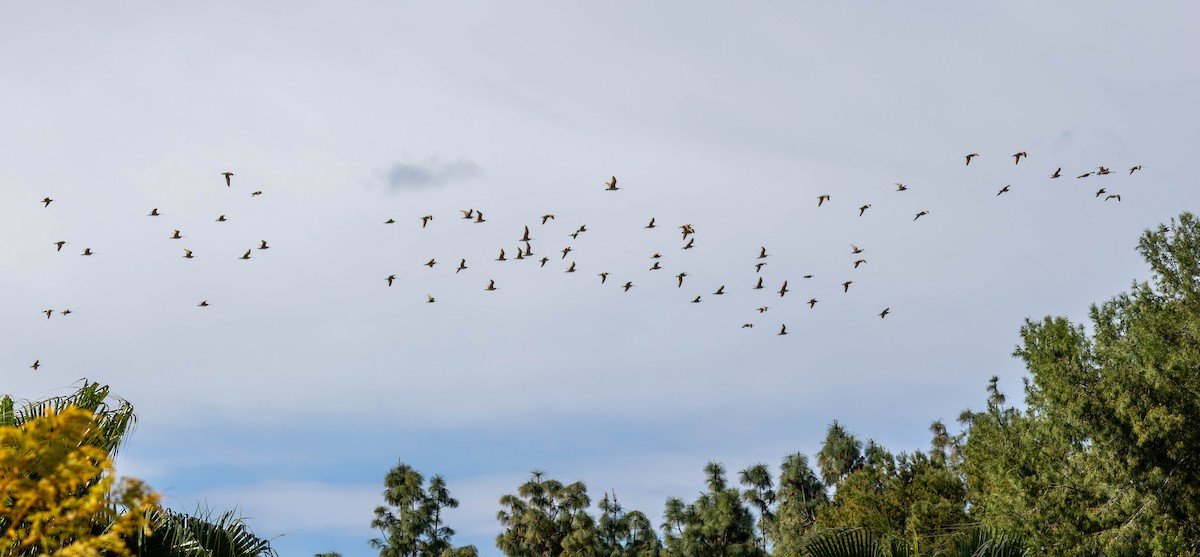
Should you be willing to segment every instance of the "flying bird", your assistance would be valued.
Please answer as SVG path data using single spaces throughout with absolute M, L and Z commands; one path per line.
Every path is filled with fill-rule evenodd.
M 1097 198 L 1101 195 L 1107 193 L 1107 191 L 1105 188 L 1101 188 L 1095 193 L 1095 197 L 1097 197 Z
M 61 313 L 61 315 L 65 316 L 70 314 L 73 313 L 72 310 L 68 309 L 66 309 L 59 313 Z
M 897 185 L 897 190 L 895 191 L 905 191 L 909 188 L 907 186 L 901 183 L 895 183 L 896 187 Z
M 524 229 L 524 233 L 523 237 L 518 241 L 526 242 L 529 242 L 531 239 L 529 233 L 530 235 L 529 227 L 525 225 Z
M 626 282 L 622 287 L 626 293 L 630 288 L 631 288 L 635 286 L 632 282 Z
M 565 258 L 570 251 L 573 249 L 569 246 L 562 250 L 562 255 L 561 259 L 565 260 Z
M 474 218 L 474 210 L 472 209 L 468 209 L 466 210 L 459 210 L 463 215 L 462 219 L 464 219 L 468 220 Z
M 251 194 L 252 197 L 257 196 L 261 196 L 263 192 L 260 190 L 253 192 Z
M 825 194 L 818 196 L 818 207 L 822 206 L 822 204 L 826 201 L 830 200 L 830 195 L 826 194 Z
M 575 269 L 576 263 L 573 261 L 565 272 L 567 273 L 571 273 L 575 272 Z
M 694 228 L 689 224 L 685 224 L 680 227 L 682 231 L 682 239 L 686 240 L 688 235 L 695 233 Z
M 544 257 L 540 260 L 540 267 L 544 267 L 547 262 L 549 261 L 548 257 Z
M 160 216 L 159 211 L 158 213 L 158 208 L 153 208 L 147 216 Z
M 427 294 L 427 303 L 433 303 L 437 300 L 431 295 Z
M 691 301 L 691 303 L 700 303 L 701 301 L 701 296 L 697 294 L 696 298 Z
M 1118 194 L 1109 194 L 1105 199 L 1105 201 L 1107 201 L 1115 198 L 1119 203 L 1121 200 L 1121 196 Z
M 686 272 L 681 272 L 676 278 L 678 279 L 678 283 L 677 288 L 681 288 L 684 277 L 688 276 Z
M 603 285 L 606 281 L 607 277 L 610 274 L 607 272 L 602 272 L 597 275 L 601 278 L 601 282 Z
M 656 259 L 661 258 L 661 254 L 659 252 L 655 252 L 651 257 L 652 259 Z
M 465 258 L 461 259 L 460 264 L 456 270 L 456 274 L 462 270 L 463 270 L 468 268 L 465 263 Z
M 785 280 L 779 292 L 780 297 L 784 297 L 785 295 L 788 291 L 787 285 L 787 281 Z
M 859 208 L 860 210 L 860 218 L 864 214 L 867 209 L 871 207 L 871 204 L 865 204 Z
M 227 187 L 231 187 L 231 177 L 235 174 L 231 172 L 226 171 L 228 172 L 224 172 L 220 173 L 225 177 L 226 184 L 227 182 Z
M 768 307 L 770 306 L 763 306 L 755 309 L 761 314 L 764 313 L 771 308 Z
M 498 258 L 494 259 L 497 261 L 506 261 L 504 248 L 503 250 L 503 247 L 500 251 Z
M 55 242 L 52 244 L 57 246 L 57 247 L 56 251 L 61 252 L 62 247 L 69 242 L 63 241 L 57 241 L 59 242 Z
M 856 270 L 859 266 L 859 265 L 867 262 L 867 260 L 863 259 L 859 259 L 854 262 L 854 267 Z
M 226 222 L 227 220 L 225 215 L 223 214 L 216 219 L 216 222 Z
M 256 249 L 258 249 L 262 250 L 269 249 L 269 247 L 266 240 L 261 240 L 261 242 L 260 246 Z
M 861 248 L 860 248 L 854 244 L 851 244 L 852 250 L 851 254 L 856 254 L 861 253 L 865 250 Z
M 422 228 L 426 227 L 427 223 L 433 219 L 432 215 L 421 216 L 420 219 L 422 222 Z
M 193 258 L 193 253 L 191 250 L 185 249 L 184 248 L 185 254 L 182 258 Z
M 763 259 L 767 257 L 768 257 L 765 247 L 761 247 L 760 253 L 757 258 L 759 259 Z
M 247 250 L 247 252 L 242 256 L 239 259 L 247 260 L 251 258 L 250 254 L 252 250 Z
M 476 218 L 474 222 L 477 223 L 481 223 L 486 222 L 486 221 L 482 212 L 477 210 L 475 213 L 476 213 Z
M 1058 167 L 1054 172 L 1053 174 L 1048 177 L 1052 178 L 1057 178 L 1061 177 L 1061 172 L 1062 168 Z
M 1097 172 L 1098 175 L 1106 175 L 1111 174 L 1111 170 L 1108 168 L 1103 166 L 1099 166 Z
M 617 186 L 617 179 L 613 175 L 610 181 L 606 183 L 606 191 L 615 191 L 619 189 Z
M 48 197 L 46 197 L 41 201 L 44 205 L 44 207 L 48 207 L 49 204 L 54 201 L 54 200 Z
M 763 277 L 759 276 L 756 285 L 753 289 L 760 289 L 764 288 L 763 285 Z
M 525 251 L 524 255 L 528 257 L 530 257 L 534 255 L 532 251 L 531 245 L 529 241 L 525 241 Z
M 848 290 L 849 286 L 854 282 L 852 281 L 847 281 L 843 283 L 842 282 L 843 289 L 844 287 L 844 292 L 848 292 Z
M 391 218 L 390 218 L 385 221 L 384 220 L 384 224 L 391 224 L 395 223 L 395 220 Z
M 807 303 L 809 304 L 810 308 L 811 309 L 815 307 L 816 303 L 820 301 L 812 297 Z
M 655 218 L 652 217 L 649 222 L 650 223 L 643 228 L 650 229 L 651 229 L 655 227 Z
M 786 330 L 786 324 L 782 324 L 784 325 L 781 325 L 781 331 L 777 334 L 781 336 L 788 334 Z
M 93 255 L 93 253 L 90 248 L 85 248 L 81 256 L 89 256 Z
M 722 285 L 712 294 L 717 295 L 723 295 L 724 293 L 724 285 Z
M 886 308 L 878 315 L 882 318 L 885 318 L 888 313 L 890 312 L 890 308 Z
M 1142 165 L 1138 165 L 1131 167 L 1129 173 L 1131 175 L 1136 171 L 1138 171 L 1142 169 Z
M 760 262 L 755 264 L 756 273 L 757 272 L 761 272 L 761 268 L 767 264 L 767 262 Z
M 922 216 L 929 214 L 929 212 L 927 211 L 922 211 L 918 213 L 917 213 L 913 220 L 915 221 Z
M 1019 164 L 1019 161 L 1021 157 L 1028 157 L 1027 153 L 1023 151 L 1016 153 L 1013 156 L 1014 160 L 1014 164 Z
M 661 269 L 660 263 L 656 261 L 655 261 L 651 268 L 649 269 L 650 271 L 657 270 Z
M 1091 172 L 1087 172 L 1076 177 L 1079 179 L 1085 178 L 1091 175 Z
M 487 291 L 492 291 L 497 290 L 494 285 L 494 280 L 489 280 L 489 284 L 488 285 L 485 289 Z
M 548 220 L 552 220 L 555 219 L 555 215 L 551 214 L 546 214 L 541 217 L 541 221 L 542 225 L 546 224 Z
M 40 366 L 40 360 L 35 360 L 35 362 L 30 366 L 35 372 Z
M 42 312 L 43 314 L 44 312 L 49 320 L 52 315 L 53 315 L 54 311 L 53 309 L 47 309 Z
M 429 261 L 422 265 L 432 268 L 436 265 L 437 262 L 436 262 L 435 258 L 431 258 Z M 503 260 L 503 248 L 501 251 L 501 259 L 499 260 Z
M 386 281 L 387 281 L 389 287 L 391 287 L 396 279 L 396 276 L 397 275 L 393 274 L 386 277 Z
M 695 238 L 691 238 L 682 248 L 683 249 L 689 249 L 693 248 Z
M 966 166 L 970 164 L 972 158 L 980 156 L 978 153 L 970 153 L 965 156 L 966 160 Z
M 996 195 L 998 196 L 1002 194 L 1010 191 L 1010 185 L 1007 185 L 1001 189 Z
M 741 325 L 741 328 L 753 328 L 753 324 L 751 323 L 745 323 Z
M 198 304 L 198 307 L 207 307 L 210 305 L 209 304 L 205 299 Z

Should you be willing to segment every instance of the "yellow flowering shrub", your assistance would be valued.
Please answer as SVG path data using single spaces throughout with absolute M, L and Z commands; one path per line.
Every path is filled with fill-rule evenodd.
M 114 555 L 129 556 L 129 551 L 122 538 L 149 531 L 147 513 L 157 505 L 157 495 L 139 480 L 125 479 L 118 484 L 113 477 L 113 465 L 106 452 L 96 446 L 97 434 L 93 414 L 78 408 L 70 407 L 59 412 L 48 410 L 46 414 L 16 427 L 0 426 L 0 557 L 35 554 L 63 557 L 97 557 Z

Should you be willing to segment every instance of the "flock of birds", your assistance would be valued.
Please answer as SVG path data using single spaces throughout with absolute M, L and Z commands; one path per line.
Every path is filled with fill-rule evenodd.
M 526 225 L 517 241 L 517 248 L 511 252 L 500 246 L 495 262 L 524 261 L 536 262 L 543 269 L 553 260 L 548 254 L 538 258 L 534 250 L 530 226 Z M 752 290 L 767 290 L 762 272 L 771 255 L 765 246 L 760 246 L 752 263 L 757 277 L 753 284 L 742 287 Z M 684 223 L 673 227 L 679 230 L 682 250 L 694 249 L 697 231 L 693 224 Z M 576 260 L 566 261 L 574 248 L 569 244 L 555 252 L 566 273 L 577 273 Z M 869 261 L 862 255 L 867 250 L 850 243 L 851 270 L 858 269 Z M 461 209 L 461 220 L 476 224 L 488 223 L 481 209 Z M 662 269 L 662 252 L 654 252 L 649 256 L 648 279 Z M 267 240 L 259 240 L 258 245 L 249 248 L 237 259 L 250 260 L 254 251 L 270 249 Z M 1076 179 L 1113 174 L 1111 168 L 1100 166 L 1093 170 L 1077 175 Z M 1121 196 L 1102 187 L 1095 192 L 1094 197 L 1121 202 Z M 59 310 L 48 308 L 40 311 L 48 320 L 55 315 L 66 316 L 73 314 L 70 308 Z M 629 278 L 614 279 L 614 284 L 625 292 L 639 285 Z M 783 298 L 791 291 L 789 280 L 784 279 L 778 289 L 769 292 Z M 682 289 L 689 274 L 684 270 L 673 276 L 675 288 Z M 453 267 L 455 275 L 472 268 L 465 258 L 459 258 L 458 264 Z M 481 290 L 494 293 L 501 289 L 494 278 L 489 278 Z M 574 241 L 589 231 L 585 223 L 567 235 Z M 621 190 L 614 175 L 604 186 L 604 191 L 615 192 Z M 382 278 L 390 289 L 401 280 L 397 272 Z M 815 204 L 819 209 L 832 201 L 831 194 L 820 194 Z M 435 219 L 434 214 L 419 217 L 421 229 L 430 227 Z M 842 294 L 849 294 L 855 280 L 846 280 L 840 283 Z M 222 172 L 226 188 L 232 188 L 234 172 Z M 540 226 L 545 226 L 557 216 L 548 212 L 540 217 Z M 604 271 L 597 274 L 600 285 L 606 285 L 612 273 Z M 51 243 L 56 252 L 62 252 L 68 241 L 58 240 Z M 179 240 L 186 238 L 178 228 L 164 239 Z M 720 284 L 711 293 L 712 297 L 726 294 L 726 285 Z M 1022 151 L 1011 155 L 1016 165 L 1029 155 Z M 823 301 L 811 296 L 805 303 L 811 310 Z M 652 216 L 643 228 L 648 229 L 662 228 Z M 442 263 L 432 258 L 420 265 L 431 269 Z M 772 306 L 761 305 L 752 309 L 760 315 L 766 314 Z M 858 216 L 863 217 L 873 204 L 867 203 L 858 208 Z M 191 259 L 197 257 L 190 249 L 182 248 L 182 258 Z M 911 188 L 903 183 L 895 183 L 895 192 L 906 192 Z M 55 200 L 48 196 L 39 202 L 48 210 Z M 780 323 L 777 335 L 788 335 L 787 323 Z M 1048 176 L 1052 179 L 1063 178 L 1061 166 Z M 979 153 L 965 154 L 965 164 L 969 166 Z M 79 255 L 89 257 L 98 254 L 86 246 Z M 913 223 L 930 213 L 926 209 L 914 214 Z M 877 315 L 882 319 L 891 313 L 891 307 L 884 307 Z M 161 216 L 158 208 L 152 208 L 146 215 L 152 218 Z M 997 192 L 997 196 L 1011 192 L 1011 185 L 1006 185 Z M 691 303 L 702 303 L 704 294 L 700 293 L 691 299 Z M 739 326 L 744 329 L 754 329 L 754 322 L 744 322 Z M 438 299 L 432 294 L 426 294 L 426 303 L 435 303 Z M 1141 170 L 1141 164 L 1128 169 L 1129 175 Z M 200 308 L 210 307 L 205 298 L 196 304 Z M 36 371 L 42 366 L 39 358 L 30 367 Z M 216 217 L 215 222 L 228 222 L 225 214 Z M 263 192 L 259 190 L 250 193 L 251 198 L 261 196 Z M 386 225 L 396 224 L 394 217 L 382 222 Z M 800 276 L 805 280 L 815 278 L 811 273 Z

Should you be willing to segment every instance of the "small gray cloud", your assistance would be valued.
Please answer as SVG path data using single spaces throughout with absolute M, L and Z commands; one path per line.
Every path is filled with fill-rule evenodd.
M 465 158 L 444 162 L 435 157 L 416 163 L 394 163 L 387 172 L 387 181 L 390 188 L 394 191 L 405 189 L 420 189 L 443 185 L 449 182 L 472 178 L 480 174 L 481 170 L 477 164 Z

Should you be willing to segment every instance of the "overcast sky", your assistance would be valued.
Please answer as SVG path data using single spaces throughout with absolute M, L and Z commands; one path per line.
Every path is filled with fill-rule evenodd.
M 1024 369 L 1011 356 L 1023 319 L 1058 314 L 1083 322 L 1089 307 L 1149 277 L 1134 249 L 1141 231 L 1199 206 L 1194 173 L 1199 92 L 1195 4 L 1066 2 L 822 4 L 610 1 L 592 4 L 456 2 L 5 4 L 0 10 L 0 316 L 1 391 L 29 399 L 68 393 L 81 376 L 104 383 L 134 404 L 141 419 L 117 471 L 146 479 L 178 510 L 238 508 L 286 556 L 337 550 L 347 557 L 375 555 L 366 542 L 386 471 L 401 460 L 427 475 L 442 474 L 463 506 L 447 516 L 461 543 L 495 556 L 497 500 L 538 468 L 563 481 L 583 480 L 596 498 L 608 489 L 658 522 L 666 496 L 695 497 L 710 459 L 735 471 L 798 451 L 814 455 L 832 419 L 896 452 L 926 448 L 929 423 L 983 404 L 990 375 L 1017 401 Z M 494 261 L 501 247 L 513 257 L 528 224 L 537 261 Z M 695 249 L 681 250 L 680 224 L 694 226 Z M 484 224 L 460 219 L 467 208 L 484 211 Z M 760 274 L 753 269 L 761 246 L 770 253 Z M 652 252 L 662 252 L 662 271 L 649 271 Z M 1077 179 L 1104 164 L 1114 174 Z M 621 190 L 603 191 L 614 174 Z

